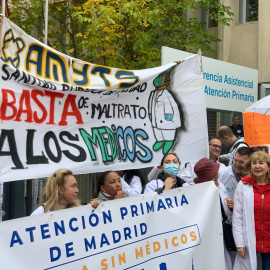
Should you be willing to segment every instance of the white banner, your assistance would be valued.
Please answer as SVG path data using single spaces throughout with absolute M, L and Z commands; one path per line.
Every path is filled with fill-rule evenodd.
M 135 269 L 140 270 L 144 269 L 177 270 L 181 269 L 224 270 L 224 256 L 220 206 L 219 199 L 219 192 L 212 181 L 207 183 L 166 191 L 160 195 L 156 193 L 138 196 L 101 203 L 102 204 L 93 212 L 90 205 L 33 216 L 0 223 L 0 253 L 1 269 L 26 269 L 31 270 L 46 269 L 101 270 L 110 269 Z
M 0 182 L 49 176 L 53 172 L 60 168 L 68 168 L 75 174 L 79 174 L 109 170 L 118 170 L 148 167 L 159 164 L 163 154 L 175 151 L 183 162 L 195 162 L 208 155 L 207 126 L 203 80 L 200 70 L 200 58 L 196 56 L 179 64 L 171 63 L 160 67 L 144 70 L 124 70 L 86 63 L 58 52 L 25 34 L 22 30 L 4 18 L 3 43 L 0 66 L 0 128 Z

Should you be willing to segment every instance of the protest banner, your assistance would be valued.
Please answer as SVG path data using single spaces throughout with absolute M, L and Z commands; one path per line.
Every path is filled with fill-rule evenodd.
M 211 181 L 206 183 L 165 191 L 161 195 L 154 193 L 110 201 L 101 203 L 93 212 L 90 205 L 52 212 L 36 216 L 27 217 L 0 223 L 0 253 L 1 269 L 26 269 L 30 270 L 47 269 L 101 270 L 110 269 L 135 269 L 139 270 L 146 269 L 177 270 L 181 269 L 190 270 L 202 269 L 213 270 L 224 270 L 224 255 L 219 196 L 219 192 L 214 183 Z
M 169 152 L 176 152 L 183 163 L 188 162 L 196 162 L 200 159 L 208 156 L 207 124 L 203 80 L 200 70 L 200 57 L 196 56 L 179 63 L 172 63 L 159 67 L 143 70 L 125 70 L 88 63 L 60 53 L 29 36 L 6 18 L 3 18 L 1 61 L 0 62 L 0 123 L 1 127 L 0 140 L 0 182 L 45 177 L 60 168 L 68 168 L 75 174 L 136 168 L 142 168 L 158 165 L 163 155 Z

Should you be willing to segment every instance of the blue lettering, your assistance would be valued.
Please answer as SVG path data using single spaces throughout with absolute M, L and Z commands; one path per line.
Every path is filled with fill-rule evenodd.
M 138 209 L 136 205 L 132 205 L 130 206 L 131 210 L 132 217 L 136 216 L 134 215 L 138 216 Z
M 91 74 L 96 75 L 98 72 L 101 79 L 102 79 L 104 83 L 106 88 L 112 87 L 111 86 L 111 82 L 106 78 L 105 74 L 111 75 L 109 74 L 111 74 L 111 69 L 107 67 L 101 66 L 96 66 L 92 69 Z
M 167 204 L 168 208 L 174 208 L 172 204 L 172 200 L 169 198 L 165 198 L 165 200 Z
M 120 136 L 123 140 L 124 136 L 123 138 L 123 131 L 122 127 L 119 127 L 117 130 L 116 136 L 118 145 L 118 157 L 121 161 L 122 158 L 122 160 L 126 160 L 127 155 L 125 150 L 123 150 L 123 156 L 122 154 L 120 148 L 121 150 L 120 146 L 119 139 Z
M 61 256 L 61 251 L 59 247 L 55 246 L 56 247 L 51 247 L 50 250 L 50 256 L 51 262 L 57 261 Z M 56 254 L 53 253 L 57 252 L 56 253 Z
M 76 85 L 79 86 L 88 87 L 90 84 L 90 79 L 88 75 L 88 71 L 90 67 L 90 65 L 86 63 L 82 65 L 82 70 L 77 69 L 74 65 L 75 61 L 73 61 L 73 73 L 75 74 L 79 74 L 77 75 L 83 78 L 80 80 L 73 79 L 75 80 L 73 80 Z
M 126 216 L 128 212 L 126 207 L 121 207 L 120 210 L 122 220 L 123 220 L 125 216 Z
M 42 76 L 43 75 L 42 66 L 42 62 L 44 50 L 43 47 L 37 44 L 33 44 L 31 45 L 30 45 L 28 50 L 25 62 L 26 64 L 26 71 L 29 72 L 31 71 L 31 67 L 29 66 L 33 65 L 36 66 L 36 73 L 38 76 Z M 32 54 L 38 56 L 33 57 L 32 56 L 31 58 Z
M 167 270 L 166 262 L 165 264 L 164 262 L 159 265 L 160 270 Z
M 124 143 L 126 151 L 128 155 L 129 160 L 134 161 L 135 159 L 135 140 L 133 131 L 131 127 L 129 127 L 125 129 L 124 134 Z M 128 137 L 130 137 L 132 144 L 131 142 L 132 146 L 132 152 L 129 151 L 129 148 L 127 143 L 128 139 Z
M 140 203 L 141 211 L 142 215 L 144 215 L 144 211 L 142 203 Z
M 160 211 L 161 207 L 162 208 L 166 210 L 166 208 L 162 200 L 163 199 L 159 199 L 157 211 Z
M 86 253 L 90 248 L 91 250 L 93 246 L 94 249 L 96 249 L 96 245 L 95 238 L 96 237 L 92 236 L 90 244 L 89 241 L 85 238 L 84 237 L 85 248 Z
M 100 247 L 103 247 L 104 244 L 109 245 L 110 245 L 110 244 L 104 232 L 101 236 L 101 240 Z
M 124 230 L 124 236 L 126 241 L 128 239 L 126 238 L 132 239 L 131 234 L 131 229 L 129 227 L 125 227 Z
M 121 235 L 119 231 L 117 230 L 113 230 L 115 231 L 112 231 L 113 242 L 116 243 L 118 243 L 121 239 Z M 116 237 L 117 235 L 117 239 Z
M 184 194 L 182 195 L 181 206 L 185 203 L 185 204 L 189 204 Z
M 147 212 L 148 214 L 150 211 L 154 212 L 154 202 L 152 201 L 150 206 L 148 203 L 149 202 L 146 202 Z
M 66 253 L 67 257 L 70 257 L 75 255 L 75 253 L 71 251 L 73 251 L 73 242 L 70 242 L 65 245 L 66 247 Z
M 146 234 L 147 230 L 147 225 L 145 223 L 141 223 L 140 226 L 141 235 L 142 235 Z
M 152 154 L 150 150 L 138 140 L 140 136 L 143 140 L 147 140 L 149 138 L 147 133 L 143 130 L 139 129 L 136 129 L 134 133 L 136 145 L 140 147 L 145 153 L 145 155 L 142 155 L 140 151 L 136 151 L 136 155 L 138 159 L 142 162 L 146 163 L 152 160 Z
M 104 224 L 107 224 L 107 219 L 111 224 L 112 220 L 111 212 L 109 209 L 108 214 L 106 212 L 102 212 L 103 216 L 103 220 Z
M 36 228 L 35 225 L 34 227 L 30 227 L 25 229 L 26 232 L 29 232 L 30 236 L 30 241 L 33 242 L 34 242 L 34 239 L 33 232 Z
M 133 71 L 122 70 L 118 70 L 115 75 L 116 79 L 121 80 L 126 80 L 124 79 L 132 80 L 134 80 L 133 81 L 129 83 L 127 82 L 122 82 L 118 84 L 118 89 L 122 89 L 129 88 L 133 86 L 139 81 L 139 77 L 135 75 Z
M 19 243 L 21 245 L 23 245 L 23 243 L 17 231 L 13 231 L 11 239 L 10 247 L 13 247 L 14 244 Z
M 46 60 L 46 68 L 45 75 L 46 73 L 46 78 L 52 80 L 59 81 L 58 70 L 59 67 L 63 78 L 63 80 L 65 83 L 69 83 L 67 76 L 67 72 L 64 60 L 60 55 L 56 54 L 53 52 L 47 51 Z M 52 69 L 54 70 L 51 70 L 51 63 L 52 65 Z M 57 62 L 58 64 L 58 65 L 56 64 Z M 53 79 L 52 77 L 53 74 Z
M 46 239 L 51 237 L 51 235 L 49 233 L 49 228 L 48 230 L 49 224 L 42 224 L 41 226 L 40 224 L 41 232 L 42 239 Z
M 87 228 L 86 227 L 85 224 L 85 218 L 86 217 L 82 216 L 82 221 L 83 229 Z
M 72 226 L 72 224 L 75 220 L 77 223 L 77 218 L 71 218 L 69 222 L 69 224 L 70 230 L 74 232 L 78 230 L 79 228 L 77 226 L 75 227 Z
M 61 220 L 61 225 L 56 222 L 54 222 L 55 233 L 57 237 L 59 235 L 59 231 L 63 234 L 65 234 L 65 229 L 64 222 L 65 221 Z

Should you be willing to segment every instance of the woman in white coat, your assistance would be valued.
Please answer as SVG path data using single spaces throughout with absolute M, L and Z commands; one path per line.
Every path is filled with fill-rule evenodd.
M 269 231 L 270 215 L 270 156 L 266 153 L 262 151 L 258 151 L 253 153 L 246 163 L 247 174 L 239 183 L 236 189 L 234 197 L 235 204 L 233 216 L 233 233 L 238 253 L 235 261 L 234 270 L 257 270 L 257 255 L 261 254 L 262 264 L 262 270 L 270 270 L 270 229 Z

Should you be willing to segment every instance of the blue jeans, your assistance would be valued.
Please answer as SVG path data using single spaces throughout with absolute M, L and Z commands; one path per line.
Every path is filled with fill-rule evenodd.
M 261 253 L 262 263 L 262 269 L 265 270 L 269 270 L 270 268 L 270 253 Z

